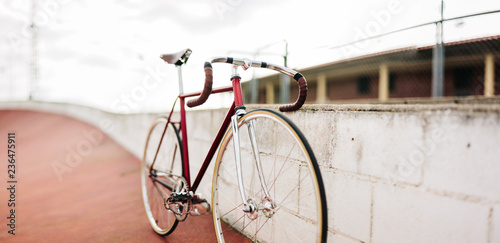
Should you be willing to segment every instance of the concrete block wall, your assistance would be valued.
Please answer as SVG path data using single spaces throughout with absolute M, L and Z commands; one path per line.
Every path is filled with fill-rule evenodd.
M 500 114 L 498 105 L 468 105 L 441 104 L 437 105 L 372 105 L 334 106 L 309 106 L 304 111 L 290 114 L 309 139 L 320 163 L 327 193 L 329 213 L 329 230 L 331 242 L 500 242 L 498 221 L 500 197 Z
M 500 106 L 496 104 L 450 104 L 376 105 L 310 105 L 297 112 L 287 114 L 300 128 L 311 144 L 320 165 L 328 200 L 329 242 L 500 242 Z M 3 103 L 0 107 L 4 109 L 34 109 L 68 115 L 92 124 L 108 134 L 140 158 L 149 125 L 157 114 L 120 115 L 72 105 L 47 103 Z M 225 114 L 225 110 L 197 110 L 188 113 L 189 126 L 190 155 L 192 166 L 192 178 L 200 166 Z M 202 194 L 210 195 L 212 164 L 200 187 Z

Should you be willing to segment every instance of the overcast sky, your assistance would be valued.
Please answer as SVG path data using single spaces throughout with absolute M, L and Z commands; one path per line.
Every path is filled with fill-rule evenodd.
M 289 67 L 301 68 L 372 52 L 399 47 L 432 44 L 435 39 L 435 26 L 428 26 L 341 48 L 330 48 L 355 40 L 437 20 L 440 16 L 440 0 L 411 1 L 407 0 L 302 1 L 254 0 L 193 0 L 189 1 L 157 0 L 142 1 L 136 0 L 38 0 L 35 15 L 35 22 L 38 27 L 37 43 L 39 76 L 34 95 L 36 100 L 77 103 L 117 112 L 166 111 L 177 93 L 177 76 L 175 68 L 166 65 L 158 58 L 160 54 L 191 48 L 193 53 L 184 71 L 185 89 L 188 93 L 202 88 L 203 76 L 203 62 L 213 56 L 232 56 L 256 58 L 282 65 L 286 39 L 289 47 Z M 0 96 L 0 100 L 27 100 L 30 92 L 31 24 L 31 0 L 0 0 Z M 500 22 L 499 13 L 487 16 L 451 21 L 445 24 L 445 40 L 450 41 L 500 34 L 496 23 Z M 447 0 L 445 4 L 444 18 L 448 18 L 480 12 L 500 9 L 500 1 L 486 0 Z M 229 85 L 229 68 L 217 64 L 214 68 L 216 86 Z M 230 96 L 223 96 L 210 101 L 209 108 L 221 105 Z M 252 71 L 243 73 L 245 79 L 250 78 Z M 267 75 L 265 71 L 256 75 Z

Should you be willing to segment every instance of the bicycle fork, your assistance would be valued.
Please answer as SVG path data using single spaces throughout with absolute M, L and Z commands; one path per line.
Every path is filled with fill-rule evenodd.
M 240 140 L 238 122 L 239 117 L 245 114 L 245 110 L 238 110 L 235 115 L 233 115 L 231 119 L 233 135 L 234 152 L 235 158 L 237 178 L 241 198 L 244 205 L 243 210 L 251 219 L 255 219 L 257 216 L 256 212 L 261 209 L 267 217 L 271 217 L 274 213 L 274 204 L 269 193 L 268 188 L 266 183 L 260 158 L 260 156 L 255 133 L 255 129 L 253 121 L 248 121 L 248 131 L 252 148 L 252 150 L 258 173 L 260 183 L 265 196 L 263 200 L 261 208 L 257 207 L 256 203 L 253 198 L 248 198 L 245 191 L 243 179 L 241 159 Z

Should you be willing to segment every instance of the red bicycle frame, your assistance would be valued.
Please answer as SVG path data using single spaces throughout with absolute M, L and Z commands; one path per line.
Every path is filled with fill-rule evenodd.
M 167 127 L 169 123 L 180 124 L 179 129 L 181 132 L 183 155 L 183 173 L 188 185 L 189 190 L 194 193 L 198 187 L 214 155 L 222 140 L 225 133 L 231 122 L 231 118 L 235 113 L 235 108 L 240 107 L 244 107 L 243 99 L 241 89 L 241 78 L 238 76 L 232 76 L 232 86 L 213 89 L 212 94 L 233 91 L 234 93 L 234 100 L 226 115 L 224 120 L 210 148 L 193 184 L 191 184 L 190 169 L 189 159 L 188 140 L 186 121 L 186 109 L 185 98 L 200 96 L 201 92 L 186 94 L 181 94 L 177 97 L 180 99 L 180 121 L 170 121 L 172 115 L 174 111 L 173 108 L 168 117 Z
M 288 68 L 264 62 L 227 57 L 220 57 L 214 58 L 210 61 L 205 63 L 205 89 L 201 92 L 187 94 L 183 94 L 182 83 L 181 65 L 185 63 L 192 50 L 187 49 L 175 54 L 163 55 L 160 57 L 169 64 L 174 64 L 178 67 L 179 77 L 179 88 L 180 92 L 179 96 L 181 109 L 180 112 L 180 121 L 171 122 L 170 120 L 173 113 L 176 101 L 167 119 L 167 127 L 169 123 L 178 124 L 181 132 L 183 155 L 183 173 L 188 185 L 189 191 L 195 192 L 213 157 L 226 131 L 231 123 L 232 116 L 241 110 L 245 110 L 241 88 L 241 78 L 237 73 L 237 69 L 240 65 L 245 70 L 250 67 L 267 68 L 287 75 L 294 78 L 298 82 L 299 88 L 299 97 L 295 103 L 278 107 L 280 111 L 293 111 L 298 109 L 304 104 L 307 93 L 307 86 L 306 81 L 302 74 Z M 193 107 L 204 103 L 210 94 L 227 92 L 232 90 L 234 94 L 234 100 L 217 134 L 193 184 L 191 182 L 189 159 L 188 141 L 185 105 Z M 231 79 L 232 86 L 220 88 L 212 89 L 212 68 L 211 63 L 224 63 L 233 65 L 233 71 Z M 196 100 L 190 100 L 186 105 L 185 98 L 193 97 L 198 96 Z M 156 156 L 160 147 L 158 146 L 154 161 L 156 160 Z M 163 133 L 160 143 L 163 139 Z

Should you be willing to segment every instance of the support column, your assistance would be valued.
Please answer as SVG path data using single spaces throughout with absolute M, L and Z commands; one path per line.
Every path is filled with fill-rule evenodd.
M 378 97 L 380 101 L 384 101 L 388 100 L 389 96 L 389 73 L 388 66 L 385 64 L 381 64 L 379 68 L 379 92 Z
M 251 92 L 251 98 L 250 103 L 255 104 L 259 103 L 258 102 L 259 88 L 258 89 L 259 84 L 259 80 L 256 78 L 254 76 L 250 82 Z
M 274 84 L 271 82 L 267 82 L 266 85 L 266 104 L 274 104 L 275 99 L 274 96 Z
M 436 23 L 436 43 L 433 49 L 433 57 L 432 62 L 433 66 L 432 73 L 432 90 L 431 90 L 433 98 L 439 98 L 444 96 L 444 78 L 445 72 L 444 74 L 445 68 L 445 49 L 443 41 L 443 19 L 444 0 L 441 0 L 441 6 L 440 10 L 441 14 L 441 20 Z
M 280 74 L 280 103 L 285 104 L 289 103 L 290 101 L 290 76 L 284 74 Z
M 325 75 L 324 74 L 320 74 L 317 78 L 317 84 L 316 103 L 325 103 L 327 100 L 327 80 Z
M 494 63 L 494 58 L 493 54 L 489 53 L 485 55 L 485 73 L 484 78 L 485 76 L 484 83 L 484 96 L 486 97 L 490 97 L 494 96 L 495 87 L 494 80 L 495 82 Z

